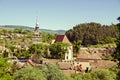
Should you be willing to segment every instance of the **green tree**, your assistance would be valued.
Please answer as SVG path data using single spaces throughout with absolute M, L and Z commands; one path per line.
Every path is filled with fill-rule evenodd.
M 120 17 L 119 17 L 117 19 L 120 23 Z
M 49 48 L 49 49 L 51 53 L 52 57 L 57 58 L 63 59 L 61 58 L 65 55 L 64 54 L 68 52 L 68 48 L 69 44 L 64 43 L 60 42 L 59 42 L 52 44 Z
M 117 73 L 117 80 L 120 80 L 120 69 Z
M 77 55 L 80 51 L 82 41 L 81 43 L 81 40 L 77 40 L 79 41 L 74 41 L 73 44 L 73 52 L 76 53 L 76 58 L 77 56 Z
M 78 74 L 72 74 L 71 77 L 75 80 L 116 80 L 116 74 L 112 71 L 111 71 L 108 69 L 98 69 L 100 70 L 96 70 L 85 74 L 82 73 Z
M 35 62 L 40 63 L 42 62 L 43 57 L 47 57 L 48 55 L 48 45 L 44 44 L 40 43 L 42 44 L 33 44 L 29 49 L 30 54 L 32 54 L 32 57 L 34 58 L 32 58 Z
M 43 43 L 39 44 L 34 44 L 31 46 L 30 46 L 29 50 L 31 54 L 37 54 L 42 57 L 46 54 L 48 53 L 48 45 L 46 44 L 41 44 Z
M 116 58 L 119 62 L 118 66 L 119 65 L 120 67 L 120 22 L 119 23 L 117 25 L 119 32 L 119 36 L 116 43 L 117 47 L 116 48 L 115 60 Z M 119 16 L 118 19 L 120 21 L 120 18 Z
M 93 80 L 116 80 L 116 74 L 113 72 L 107 69 L 102 69 L 94 71 L 91 73 L 91 76 L 93 76 Z
M 11 71 L 10 70 L 11 66 L 7 61 L 9 60 L 7 58 L 3 58 L 1 54 L 0 57 L 0 80 L 13 80 L 13 77 L 11 75 Z
M 104 41 L 106 43 L 114 43 L 116 40 L 117 39 L 109 36 L 105 38 Z
M 67 31 L 65 32 L 67 33 L 65 33 L 71 42 L 78 41 L 76 40 L 81 40 L 82 41 L 82 45 L 87 46 L 91 45 L 102 44 L 107 43 L 103 41 L 105 40 L 104 39 L 107 37 L 117 38 L 118 34 L 118 30 L 116 29 L 116 25 L 113 25 L 113 24 L 109 26 L 107 25 L 102 25 L 98 23 L 90 22 L 92 23 L 87 23 L 79 24 L 73 27 L 74 28 Z
M 15 28 L 13 32 L 16 33 L 22 33 L 23 29 L 21 28 Z
M 77 73 L 73 74 L 70 76 L 74 79 L 72 80 L 94 80 L 92 76 L 91 77 L 91 73 L 82 74 L 84 73 L 76 74 Z
M 51 33 L 42 33 L 42 38 L 43 42 L 48 43 L 52 42 L 50 41 L 54 39 L 55 39 L 56 34 L 51 34 L 53 33 L 49 34 Z
M 40 67 L 40 71 L 41 69 L 43 74 L 47 80 L 73 80 L 71 78 L 67 76 L 61 71 L 60 70 L 58 67 L 58 66 L 52 64 L 49 64 L 45 65 L 41 65 Z
M 19 70 L 14 73 L 14 80 L 46 80 L 46 79 L 42 73 L 43 72 L 39 69 L 34 67 L 28 66 Z

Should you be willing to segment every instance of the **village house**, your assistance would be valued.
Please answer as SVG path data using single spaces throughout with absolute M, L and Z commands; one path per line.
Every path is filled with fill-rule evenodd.
M 57 35 L 55 41 L 54 39 L 52 43 L 60 42 L 69 44 L 70 46 L 68 48 L 68 53 L 65 54 L 65 58 L 64 59 L 65 61 L 69 61 L 73 60 L 73 48 L 71 43 L 68 39 L 66 35 Z

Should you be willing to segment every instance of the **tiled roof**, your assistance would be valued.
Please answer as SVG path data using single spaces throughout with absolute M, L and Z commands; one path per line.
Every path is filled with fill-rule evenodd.
M 63 40 L 65 35 L 57 35 L 56 40 L 55 38 L 55 42 L 62 42 Z
M 65 62 L 60 62 L 58 63 L 59 65 L 61 70 L 67 70 L 71 68 L 72 67 L 71 64 L 73 63 Z
M 100 61 L 91 63 L 92 68 L 93 70 L 97 69 L 101 69 L 111 67 L 117 65 L 117 63 L 113 61 L 105 60 L 98 60 Z
M 88 59 L 86 60 L 91 59 L 101 59 L 101 57 L 97 54 L 90 54 L 84 53 L 80 53 L 79 55 L 78 53 L 78 58 L 83 59 Z
M 68 39 L 66 35 L 57 35 L 56 40 L 55 38 L 55 43 L 58 42 L 68 43 L 68 44 L 72 45 L 70 41 Z

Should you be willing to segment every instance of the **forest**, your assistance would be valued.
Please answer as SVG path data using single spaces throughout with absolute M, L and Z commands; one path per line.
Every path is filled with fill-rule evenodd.
M 78 41 L 76 40 L 80 40 L 82 41 L 82 45 L 85 46 L 94 45 L 101 44 L 114 43 L 118 36 L 118 30 L 116 25 L 115 24 L 109 25 L 111 26 L 105 25 L 101 25 L 100 23 L 90 22 L 92 23 L 87 23 L 79 24 L 73 27 L 73 29 L 68 30 L 66 33 L 67 36 L 71 42 Z

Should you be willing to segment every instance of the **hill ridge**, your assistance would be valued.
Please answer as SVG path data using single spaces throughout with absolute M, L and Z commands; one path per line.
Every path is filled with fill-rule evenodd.
M 14 28 L 12 29 L 16 28 L 20 28 L 33 31 L 35 29 L 32 27 L 19 25 L 0 25 L 0 28 Z M 51 33 L 58 34 L 65 34 L 66 31 L 64 30 L 57 30 L 45 29 L 40 29 L 41 32 Z

